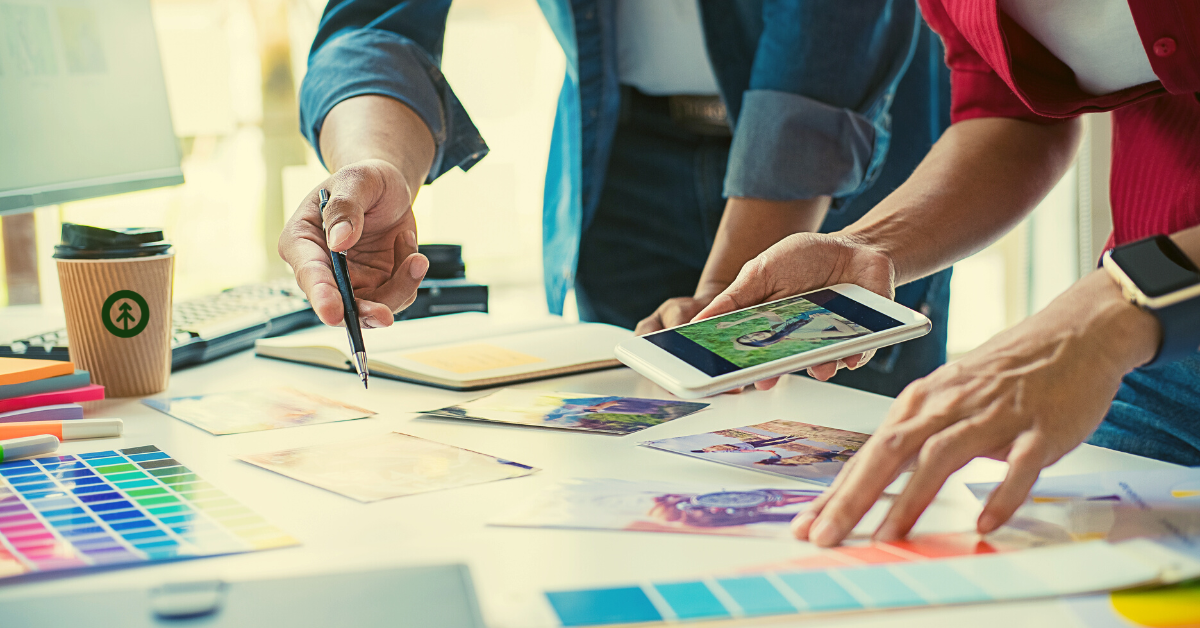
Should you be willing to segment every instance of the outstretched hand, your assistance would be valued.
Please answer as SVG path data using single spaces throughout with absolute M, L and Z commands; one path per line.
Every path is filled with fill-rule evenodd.
M 417 252 L 417 226 L 411 207 L 417 187 L 406 181 L 400 171 L 387 161 L 372 159 L 349 164 L 330 176 L 309 194 L 285 226 L 279 240 L 278 251 L 294 272 L 299 287 L 304 291 L 321 321 L 329 325 L 343 325 L 344 311 L 331 266 L 330 251 L 347 252 L 351 281 L 358 305 L 361 325 L 367 328 L 384 327 L 392 324 L 393 314 L 409 306 L 415 299 L 417 289 L 429 267 L 428 259 Z M 330 193 L 330 199 L 322 217 L 317 192 L 322 187 Z
M 915 460 L 916 470 L 875 534 L 876 541 L 892 541 L 905 537 L 951 474 L 977 456 L 1008 461 L 1007 477 L 989 497 L 976 525 L 980 534 L 991 532 L 1008 520 L 1025 499 L 1042 470 L 1084 441 L 1101 422 L 1124 374 L 1153 355 L 1159 329 L 1153 317 L 1122 301 L 1119 289 L 1100 271 L 1080 281 L 1043 311 L 999 335 L 966 356 L 909 385 L 896 400 L 882 426 L 850 460 L 827 491 L 792 523 L 795 536 L 827 547 L 841 542 L 871 507 L 886 487 Z

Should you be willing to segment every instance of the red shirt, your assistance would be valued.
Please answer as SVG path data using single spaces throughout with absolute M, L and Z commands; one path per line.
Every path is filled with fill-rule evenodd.
M 952 122 L 984 117 L 1009 117 L 1040 123 L 1048 123 L 1090 112 L 1113 111 L 1113 155 L 1110 186 L 1114 228 L 1112 245 L 1158 234 L 1169 234 L 1200 224 L 1200 0 L 1128 0 L 1134 21 L 1153 70 L 1160 80 L 1100 96 L 1088 95 L 1077 86 L 1072 70 L 997 7 L 997 0 L 919 0 L 929 25 L 943 37 L 952 78 Z

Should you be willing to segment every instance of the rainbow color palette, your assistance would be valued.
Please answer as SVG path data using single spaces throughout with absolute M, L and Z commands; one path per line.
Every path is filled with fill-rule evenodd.
M 906 561 L 794 571 L 772 571 L 682 582 L 647 583 L 603 589 L 551 591 L 544 594 L 561 626 L 603 626 L 787 615 L 801 615 L 1005 601 L 1080 594 L 1152 584 L 1168 584 L 1200 575 L 1200 563 L 1152 541 L 1141 539 L 1115 544 L 1099 541 L 1001 553 L 981 554 L 944 559 Z
M 294 545 L 298 542 L 154 446 L 144 446 L 119 450 L 38 458 L 0 464 L 0 579 L 29 573 L 82 568 L 100 565 L 139 563 L 251 551 Z

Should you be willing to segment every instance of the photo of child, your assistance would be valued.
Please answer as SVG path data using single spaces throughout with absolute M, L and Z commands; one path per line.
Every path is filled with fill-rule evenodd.
M 753 470 L 829 485 L 847 461 L 862 447 L 870 435 L 791 421 L 777 420 L 760 424 L 696 435 L 644 442 L 644 446 Z
M 871 330 L 798 296 L 675 329 L 678 333 L 736 365 L 745 368 L 870 334 Z
M 435 417 L 473 420 L 624 435 L 705 409 L 709 404 L 701 403 L 648 399 L 581 393 L 550 392 L 521 389 L 503 389 L 484 397 L 461 404 L 424 412 Z

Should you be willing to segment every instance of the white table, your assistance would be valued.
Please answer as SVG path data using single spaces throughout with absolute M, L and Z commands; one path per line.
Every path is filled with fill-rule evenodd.
M 728 488 L 797 486 L 797 482 L 635 446 L 638 442 L 739 426 L 775 419 L 792 419 L 870 433 L 883 418 L 890 399 L 800 377 L 788 377 L 774 390 L 716 397 L 707 411 L 623 437 L 419 418 L 413 413 L 480 396 L 374 378 L 365 392 L 355 375 L 255 357 L 247 352 L 173 374 L 167 396 L 191 395 L 288 384 L 377 411 L 375 418 L 218 437 L 142 405 L 136 398 L 87 403 L 87 417 L 120 417 L 127 422 L 122 438 L 64 443 L 61 453 L 78 453 L 154 444 L 300 540 L 300 547 L 50 578 L 33 582 L 0 585 L 0 601 L 34 595 L 65 594 L 127 586 L 152 587 L 166 580 L 257 577 L 463 561 L 470 565 L 487 620 L 495 628 L 523 628 L 534 625 L 530 602 L 544 590 L 691 577 L 785 560 L 818 551 L 808 544 L 789 541 L 647 533 L 501 528 L 484 525 L 491 515 L 527 498 L 559 478 L 590 477 L 694 483 Z M 536 476 L 363 504 L 236 460 L 237 455 L 353 438 L 399 431 L 543 468 Z M 915 625 L 972 623 L 1005 627 L 1037 618 L 1039 624 L 1063 628 L 1072 618 L 1051 601 L 1016 605 L 923 610 L 826 620 L 842 625 L 875 625 L 900 618 Z M 963 485 L 963 481 L 998 481 L 1006 465 L 979 459 L 954 476 L 917 527 L 917 532 L 972 530 L 980 506 Z M 524 384 L 537 389 L 667 398 L 669 394 L 626 368 Z M 1084 445 L 1046 472 L 1052 474 L 1166 467 L 1163 463 Z M 858 530 L 867 535 L 881 514 L 877 507 Z M 754 626 L 789 625 L 792 621 L 754 621 Z

